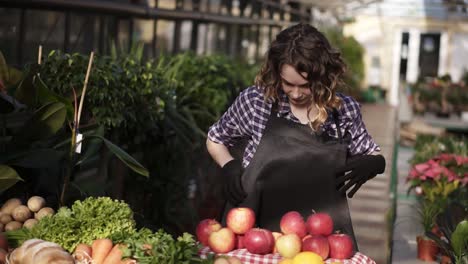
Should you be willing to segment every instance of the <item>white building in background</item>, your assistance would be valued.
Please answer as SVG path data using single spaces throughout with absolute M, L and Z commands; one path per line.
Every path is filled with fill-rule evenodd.
M 383 0 L 349 13 L 354 18 L 353 22 L 345 25 L 343 34 L 354 36 L 365 48 L 366 81 L 365 85 L 380 85 L 386 92 L 387 101 L 393 105 L 398 105 L 398 93 L 401 80 L 411 83 L 416 81 L 419 76 L 438 76 L 450 73 L 453 81 L 459 81 L 465 71 L 468 71 L 468 15 L 466 7 L 444 4 L 439 0 Z

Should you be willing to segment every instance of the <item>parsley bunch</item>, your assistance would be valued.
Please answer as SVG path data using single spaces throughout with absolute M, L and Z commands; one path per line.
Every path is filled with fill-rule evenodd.
M 137 260 L 138 263 L 145 264 L 193 264 L 197 263 L 204 264 L 213 263 L 213 256 L 211 256 L 206 259 L 202 259 L 198 256 L 199 246 L 192 235 L 185 233 L 181 236 L 175 239 L 169 234 L 160 229 L 154 233 L 151 230 L 143 228 L 129 236 L 125 236 L 123 233 L 117 234 L 112 238 L 113 241 L 126 244 L 127 247 L 124 251 L 124 257 L 130 257 Z

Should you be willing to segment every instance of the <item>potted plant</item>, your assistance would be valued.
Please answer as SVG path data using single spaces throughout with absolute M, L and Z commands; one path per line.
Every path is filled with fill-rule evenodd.
M 433 203 L 426 199 L 420 199 L 420 207 L 418 211 L 420 215 L 420 222 L 423 228 L 423 234 L 416 237 L 417 245 L 417 258 L 426 261 L 435 261 L 439 252 L 439 248 L 436 242 L 432 238 L 425 235 L 425 234 L 430 232 L 432 233 L 435 228 L 435 221 L 437 216 L 441 210 L 441 205 L 438 203 Z
M 468 182 L 468 173 L 466 173 L 468 166 L 468 157 L 454 154 L 441 154 L 425 162 L 414 165 L 411 170 L 407 179 L 410 184 L 409 191 L 414 189 L 421 199 L 420 208 L 421 222 L 425 233 L 431 232 L 436 227 L 435 219 L 447 206 L 450 194 L 459 188 L 464 188 Z M 434 261 L 438 252 L 436 243 L 430 238 L 426 236 L 417 236 L 418 250 L 418 258 L 427 261 Z
M 435 241 L 438 245 L 443 253 L 441 260 L 441 264 L 461 264 L 468 263 L 468 221 L 466 220 L 467 214 L 467 208 L 458 203 L 452 203 L 436 218 L 436 222 L 440 229 L 442 236 L 433 232 L 427 232 L 426 235 Z

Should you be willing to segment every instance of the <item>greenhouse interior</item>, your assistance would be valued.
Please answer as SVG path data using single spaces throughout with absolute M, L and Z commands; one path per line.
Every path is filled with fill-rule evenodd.
M 420 264 L 425 263 L 468 264 L 468 0 L 62 0 L 0 0 L 0 264 L 132 264 L 337 264 Z

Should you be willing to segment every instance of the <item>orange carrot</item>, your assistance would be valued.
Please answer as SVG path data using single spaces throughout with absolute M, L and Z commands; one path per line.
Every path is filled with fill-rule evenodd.
M 123 245 L 121 244 L 116 244 L 112 249 L 105 259 L 103 263 L 104 264 L 120 264 L 121 260 L 122 260 L 123 252 L 122 253 Z
M 80 244 L 75 248 L 74 255 L 75 259 L 79 261 L 85 260 L 91 260 L 92 253 L 92 249 L 89 245 L 85 244 Z
M 99 264 L 103 264 L 103 263 L 105 259 L 112 249 L 113 245 L 112 241 L 109 239 L 98 239 L 92 242 L 92 259 L 95 261 L 92 263 Z

